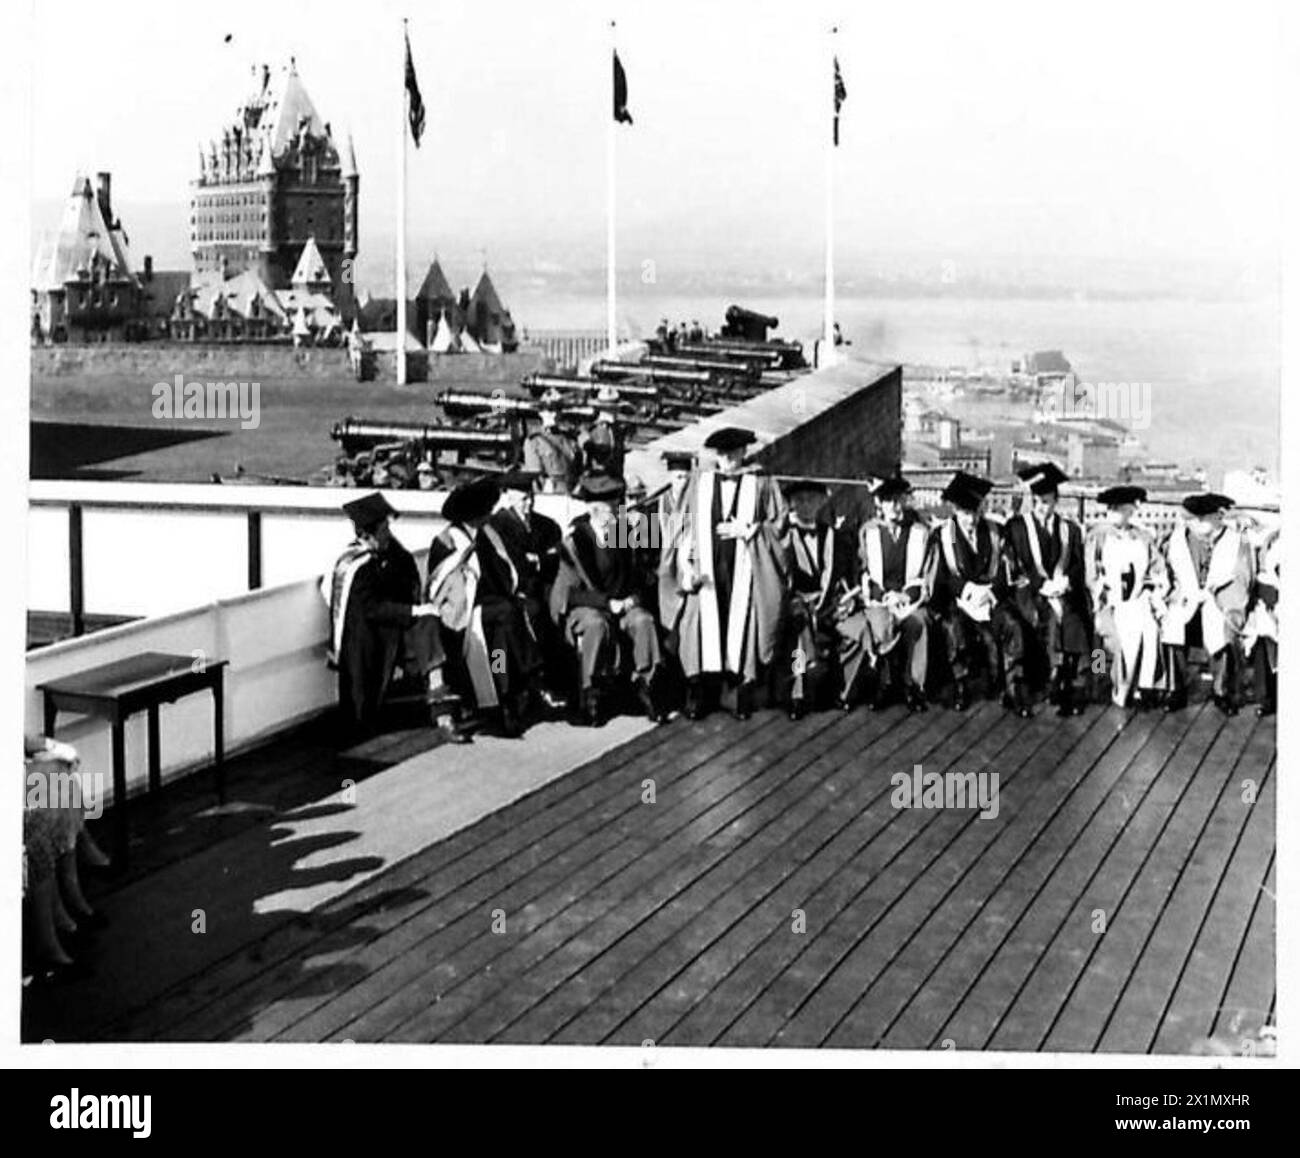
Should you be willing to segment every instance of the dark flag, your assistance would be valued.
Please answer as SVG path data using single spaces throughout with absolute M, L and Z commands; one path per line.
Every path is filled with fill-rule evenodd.
M 613 111 L 615 122 L 633 124 L 633 119 L 627 108 L 627 79 L 622 65 L 615 50 L 613 56 Z
M 833 128 L 833 143 L 837 148 L 839 143 L 839 120 L 840 110 L 847 94 L 845 86 L 843 81 L 837 55 L 834 59 L 834 105 Z
M 425 110 L 419 89 L 412 58 L 408 34 L 406 41 L 405 81 L 410 129 L 415 144 L 418 149 L 425 125 Z

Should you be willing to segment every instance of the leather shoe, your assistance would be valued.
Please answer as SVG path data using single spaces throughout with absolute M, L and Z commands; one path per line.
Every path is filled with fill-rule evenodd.
M 791 721 L 798 721 L 804 718 L 807 713 L 807 706 L 804 697 L 793 697 L 790 702 L 789 709 L 789 717 Z

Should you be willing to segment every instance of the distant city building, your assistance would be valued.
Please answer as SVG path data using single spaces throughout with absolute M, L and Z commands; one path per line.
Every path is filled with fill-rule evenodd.
M 130 264 L 127 236 L 112 211 L 110 173 L 99 172 L 97 189 L 86 176 L 78 174 L 65 207 L 58 232 L 39 247 L 32 273 L 32 337 L 37 342 L 97 342 L 126 340 L 143 336 L 144 287 Z
M 503 303 L 488 273 L 484 270 L 472 294 L 466 287 L 456 296 L 438 260 L 435 256 L 415 297 L 407 302 L 408 334 L 433 353 L 511 353 L 518 349 L 519 342 L 511 313 Z M 369 333 L 390 333 L 396 328 L 396 301 L 392 298 L 371 297 L 363 292 L 357 300 L 359 322 L 362 330 Z
M 254 91 L 219 137 L 199 152 L 199 175 L 192 183 L 190 226 L 196 280 L 222 280 L 251 271 L 271 290 L 290 290 L 306 250 L 312 245 L 312 276 L 319 274 L 309 292 L 330 295 L 341 314 L 351 313 L 352 271 L 358 250 L 359 176 L 351 140 L 340 150 L 328 123 L 321 119 L 292 63 L 277 73 L 263 65 Z

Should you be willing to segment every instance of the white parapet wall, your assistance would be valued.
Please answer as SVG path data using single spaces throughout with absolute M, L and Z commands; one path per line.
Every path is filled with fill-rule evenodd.
M 317 577 L 218 600 L 52 644 L 27 654 L 25 686 L 25 731 L 43 730 L 43 701 L 40 684 L 150 651 L 189 655 L 197 663 L 226 659 L 224 736 L 227 752 L 240 750 L 326 711 L 336 700 L 335 675 L 324 664 L 330 624 Z M 210 764 L 213 753 L 212 695 L 199 692 L 160 709 L 160 730 L 163 780 Z M 104 720 L 61 713 L 56 734 L 78 748 L 85 772 L 95 774 L 111 800 L 110 729 Z M 147 725 L 142 715 L 132 717 L 125 728 L 129 795 L 147 782 Z
M 187 609 L 244 592 L 249 588 L 249 514 L 260 517 L 261 586 L 266 587 L 323 573 L 350 539 L 351 529 L 340 507 L 365 492 L 343 488 L 100 482 L 37 482 L 30 487 L 28 534 L 28 607 L 34 611 L 65 612 L 70 610 L 69 526 L 73 507 L 80 509 L 85 613 L 126 616 L 154 616 Z M 395 536 L 413 553 L 425 551 L 443 524 L 439 512 L 446 492 L 404 491 L 383 492 L 400 516 L 393 524 Z M 565 525 L 582 506 L 562 496 L 540 496 L 537 508 Z
M 352 536 L 340 505 L 363 492 L 342 489 L 148 484 L 34 482 L 29 513 L 29 607 L 45 611 L 66 611 L 69 606 L 69 511 L 81 509 L 85 612 L 142 617 L 134 621 L 27 652 L 23 719 L 28 733 L 44 729 L 40 684 L 150 651 L 229 661 L 225 682 L 225 744 L 228 753 L 245 749 L 326 712 L 336 701 L 336 676 L 324 664 L 330 624 L 318 583 Z M 207 767 L 213 755 L 212 696 L 201 692 L 160 709 L 163 780 Z M 438 492 L 384 492 L 400 514 L 393 531 L 415 556 L 423 574 L 428 544 L 444 524 L 439 514 L 444 495 Z M 79 748 L 85 773 L 95 774 L 111 799 L 110 730 L 105 721 L 61 713 L 56 734 Z M 131 718 L 125 731 L 129 794 L 141 789 L 147 778 L 147 723 L 143 715 Z M 262 587 L 248 591 L 248 516 L 254 511 L 261 520 Z M 541 496 L 537 506 L 564 526 L 585 506 L 564 496 Z

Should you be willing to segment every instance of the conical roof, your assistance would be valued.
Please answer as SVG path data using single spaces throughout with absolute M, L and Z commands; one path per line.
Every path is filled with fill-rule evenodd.
M 432 301 L 455 301 L 456 297 L 440 265 L 439 261 L 435 256 L 416 296 L 421 299 Z
M 481 275 L 472 296 L 471 302 L 472 306 L 483 305 L 493 314 L 501 314 L 506 312 L 504 306 L 486 269 Z
M 88 178 L 78 174 L 63 213 L 58 233 L 42 245 L 33 267 L 32 286 L 38 290 L 61 289 L 65 282 L 76 279 L 83 270 L 88 275 L 96 260 L 107 265 L 110 278 L 131 278 L 132 274 L 124 242 L 119 230 L 111 230 L 104 218 L 97 195 Z

